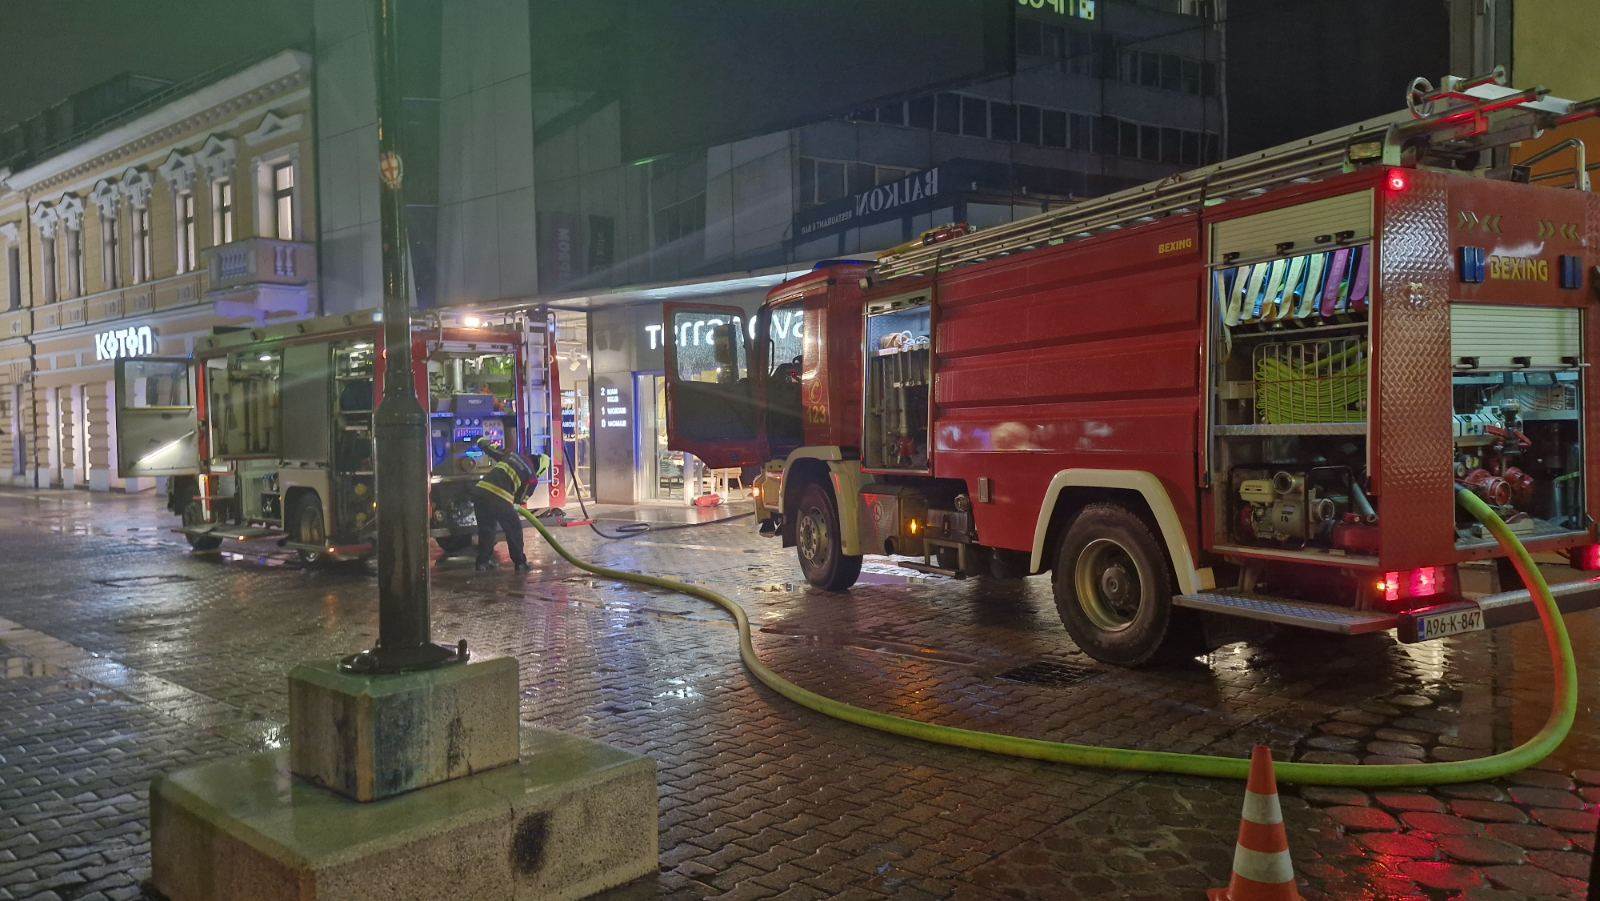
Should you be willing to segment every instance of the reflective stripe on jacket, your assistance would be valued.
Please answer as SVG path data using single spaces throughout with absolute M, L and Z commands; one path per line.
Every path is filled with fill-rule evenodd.
M 520 455 L 508 452 L 499 457 L 491 468 L 477 484 L 477 488 L 494 495 L 514 504 L 519 503 L 532 489 L 535 479 L 534 471 Z

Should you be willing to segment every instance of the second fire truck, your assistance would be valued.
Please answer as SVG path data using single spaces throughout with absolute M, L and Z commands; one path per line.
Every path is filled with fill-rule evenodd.
M 691 303 L 666 305 L 670 441 L 715 467 L 759 467 L 758 521 L 797 553 L 810 583 L 836 591 L 852 585 L 867 553 L 912 556 L 911 566 L 948 575 L 1050 573 L 1061 621 L 1083 651 L 1121 666 L 1203 649 L 1202 620 L 1229 616 L 1349 634 L 1396 629 L 1404 641 L 1430 640 L 1535 615 L 1525 589 L 1465 599 L 1457 575 L 1461 563 L 1502 556 L 1494 540 L 1455 508 L 1458 484 L 1491 502 L 1531 550 L 1568 552 L 1579 566 L 1600 568 L 1594 513 L 1599 507 L 1596 370 L 1600 199 L 1589 192 L 1581 144 L 1568 184 L 1539 184 L 1495 156 L 1506 144 L 1600 110 L 1597 101 L 1571 102 L 1506 87 L 1500 75 L 1414 90 L 1410 111 L 974 233 L 952 227 L 871 263 L 828 263 L 771 291 L 747 348 L 736 310 Z M 1600 584 L 1559 585 L 1564 604 L 1594 603 Z
M 119 473 L 125 477 L 167 477 L 169 509 L 181 518 L 183 533 L 195 549 L 216 549 L 226 540 L 274 539 L 309 563 L 328 558 L 360 559 L 372 555 L 376 521 L 373 413 L 385 378 L 395 377 L 385 366 L 381 320 L 365 312 L 257 328 L 230 329 L 199 340 L 193 358 L 134 358 L 117 360 L 115 376 Z M 472 546 L 476 530 L 469 490 L 491 464 L 473 444 L 483 434 L 521 452 L 547 452 L 548 432 L 543 331 L 527 324 L 463 327 L 417 322 L 412 327 L 414 371 L 408 374 L 430 418 L 430 533 L 448 555 Z

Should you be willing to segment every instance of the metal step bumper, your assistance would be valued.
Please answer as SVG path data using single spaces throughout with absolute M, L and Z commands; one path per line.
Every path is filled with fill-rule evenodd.
M 1375 611 L 1360 611 L 1340 606 L 1221 590 L 1174 596 L 1174 604 L 1180 607 L 1348 635 L 1355 635 L 1388 630 L 1396 627 L 1398 619 L 1394 614 Z
M 1414 640 L 1416 619 L 1448 609 L 1475 607 L 1483 612 L 1483 627 L 1492 628 L 1537 619 L 1538 610 L 1527 588 L 1455 601 L 1398 613 L 1355 610 L 1339 606 L 1224 590 L 1174 596 L 1174 605 L 1185 608 L 1352 636 L 1398 628 L 1404 640 Z M 1600 607 L 1600 577 L 1553 584 L 1550 591 L 1564 615 Z

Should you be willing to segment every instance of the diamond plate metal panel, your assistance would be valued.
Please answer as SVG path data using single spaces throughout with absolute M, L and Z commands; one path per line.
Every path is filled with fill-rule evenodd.
M 1397 618 L 1392 614 L 1348 609 L 1329 605 L 1261 595 L 1217 591 L 1175 596 L 1174 603 L 1181 607 L 1343 634 L 1362 634 L 1394 628 Z
M 1452 558 L 1454 545 L 1449 322 L 1451 259 L 1447 215 L 1447 176 L 1414 170 L 1407 190 L 1383 194 L 1374 337 L 1377 347 L 1374 370 L 1377 404 L 1370 452 L 1382 526 L 1379 558 L 1384 568 L 1391 570 L 1434 564 Z

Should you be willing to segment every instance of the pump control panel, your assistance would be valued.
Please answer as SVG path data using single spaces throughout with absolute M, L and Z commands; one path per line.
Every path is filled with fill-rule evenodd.
M 456 395 L 441 401 L 439 405 L 447 408 L 431 413 L 430 441 L 433 471 L 439 475 L 468 475 L 487 470 L 490 464 L 476 445 L 478 439 L 485 436 L 502 445 L 507 445 L 508 426 L 514 419 L 514 413 L 501 409 L 492 395 Z

